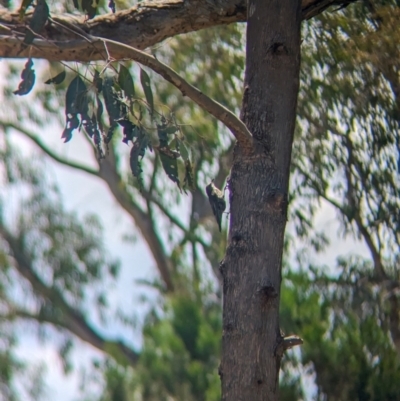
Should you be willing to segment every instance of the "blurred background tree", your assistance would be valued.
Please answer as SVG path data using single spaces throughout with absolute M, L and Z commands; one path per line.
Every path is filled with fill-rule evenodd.
M 98 163 L 96 157 L 73 157 L 52 144 L 63 129 L 65 87 L 58 90 L 39 83 L 28 97 L 15 99 L 22 62 L 2 62 L 4 92 L 0 116 L 1 138 L 0 301 L 0 393 L 3 400 L 46 399 L 41 365 L 18 354 L 19 339 L 27 328 L 35 328 L 39 340 L 57 345 L 66 375 L 77 372 L 80 367 L 71 356 L 86 344 L 99 350 L 82 377 L 82 385 L 74 399 L 113 400 L 219 400 L 220 394 L 218 371 L 221 328 L 221 296 L 218 265 L 225 249 L 227 221 L 223 218 L 223 233 L 219 234 L 203 188 L 213 177 L 222 188 L 229 172 L 232 138 L 219 123 L 188 101 L 180 98 L 171 86 L 152 76 L 157 105 L 167 104 L 182 126 L 190 151 L 194 163 L 193 192 L 185 196 L 165 179 L 159 158 L 153 155 L 145 160 L 142 191 L 128 169 L 128 151 L 121 142 L 122 133 L 113 137 L 107 158 Z M 334 12 L 328 12 L 303 24 L 303 51 L 297 134 L 293 155 L 290 212 L 286 248 L 280 323 L 286 334 L 295 333 L 304 338 L 304 346 L 285 355 L 281 378 L 281 399 L 354 400 L 400 400 L 399 242 L 400 238 L 400 77 L 399 72 L 400 2 L 379 0 L 360 2 Z M 112 257 L 98 217 L 78 214 L 65 205 L 75 194 L 60 192 L 48 171 L 54 162 L 103 182 L 131 224 L 131 233 L 146 245 L 158 275 L 139 281 L 145 300 L 134 305 L 131 294 L 122 294 L 117 308 L 108 299 L 112 285 L 117 287 L 126 277 Z M 242 25 L 231 25 L 173 38 L 151 51 L 203 91 L 232 110 L 239 111 L 242 88 L 244 32 Z M 54 67 L 45 61 L 36 64 L 40 83 L 49 78 Z M 131 311 L 146 310 L 139 326 Z M 122 269 L 139 269 L 136 258 Z M 125 63 L 139 82 L 137 66 Z M 91 146 L 82 133 L 78 146 Z M 68 4 L 57 3 L 58 11 L 68 11 Z M 120 328 L 121 335 L 107 332 L 110 327 Z M 135 345 L 134 337 L 141 337 L 141 345 Z

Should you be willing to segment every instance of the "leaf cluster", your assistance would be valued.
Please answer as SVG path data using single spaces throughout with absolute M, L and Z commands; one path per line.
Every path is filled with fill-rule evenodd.
M 365 279 L 365 267 L 357 259 L 352 267 L 348 265 L 338 279 L 316 272 L 311 275 L 304 271 L 289 273 L 284 283 L 282 298 L 281 320 L 285 332 L 298 334 L 305 340 L 301 352 L 301 364 L 315 374 L 319 401 L 328 398 L 333 400 L 354 399 L 366 399 L 370 400 L 395 399 L 399 398 L 399 389 L 396 384 L 400 377 L 400 363 L 396 352 L 393 348 L 388 327 L 388 317 L 382 308 L 382 299 L 373 284 Z M 338 381 L 341 385 L 337 386 Z

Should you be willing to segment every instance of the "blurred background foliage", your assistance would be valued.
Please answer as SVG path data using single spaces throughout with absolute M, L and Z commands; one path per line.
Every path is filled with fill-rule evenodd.
M 226 129 L 156 76 L 151 74 L 155 104 L 172 112 L 183 130 L 194 163 L 194 191 L 183 195 L 166 177 L 154 152 L 145 157 L 142 192 L 128 169 L 128 147 L 121 142 L 121 132 L 114 137 L 105 161 L 94 161 L 92 152 L 86 160 L 69 158 L 52 147 L 49 135 L 62 135 L 66 83 L 54 88 L 41 84 L 52 75 L 48 62 L 35 60 L 38 81 L 31 95 L 16 98 L 11 92 L 17 88 L 23 62 L 1 62 L 4 89 L 0 117 L 1 136 L 0 301 L 0 400 L 44 399 L 42 370 L 17 354 L 19 334 L 28 325 L 36 327 L 38 339 L 56 344 L 66 373 L 78 370 L 69 357 L 76 347 L 86 343 L 101 351 L 85 374 L 78 399 L 112 401 L 151 400 L 182 401 L 219 400 L 220 394 L 218 371 L 221 330 L 221 292 L 218 267 L 226 246 L 227 220 L 223 218 L 223 233 L 219 234 L 203 188 L 213 177 L 222 188 L 228 175 L 233 141 Z M 337 10 L 331 10 L 303 24 L 302 63 L 297 126 L 293 155 L 289 218 L 285 251 L 281 306 L 281 329 L 286 333 L 303 337 L 305 345 L 286 354 L 281 371 L 281 400 L 400 400 L 400 306 L 399 302 L 400 196 L 400 2 L 392 0 L 365 1 Z M 65 198 L 46 174 L 49 159 L 104 182 L 132 224 L 131 232 L 146 244 L 159 274 L 151 281 L 140 281 L 144 288 L 156 289 L 156 300 L 145 301 L 147 313 L 141 327 L 142 347 L 106 337 L 102 328 L 117 323 L 126 330 L 134 329 L 137 306 L 128 301 L 117 311 L 109 306 L 106 292 L 111 283 L 121 280 L 120 269 L 103 239 L 103 229 L 96 216 L 81 217 L 64 207 Z M 170 39 L 150 50 L 194 85 L 235 112 L 240 112 L 244 58 L 244 25 L 230 25 Z M 21 135 L 34 145 L 34 158 L 20 151 Z M 54 12 L 72 11 L 69 4 L 52 4 Z M 138 66 L 127 62 L 135 81 L 139 82 Z M 69 64 L 86 72 L 88 67 Z M 99 391 L 89 392 L 94 383 Z M 117 2 L 117 8 L 130 5 Z

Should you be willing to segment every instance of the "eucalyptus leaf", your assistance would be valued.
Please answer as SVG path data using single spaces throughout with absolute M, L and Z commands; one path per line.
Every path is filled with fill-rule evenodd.
M 165 123 L 164 122 L 161 124 L 157 125 L 157 132 L 160 144 L 160 148 L 161 146 L 162 148 L 168 146 L 168 137 L 167 135 Z
M 150 114 L 153 115 L 154 110 L 154 106 L 153 93 L 152 93 L 150 77 L 149 76 L 145 70 L 141 69 L 140 72 L 140 79 L 143 90 L 148 104 L 150 108 Z
M 130 153 L 130 165 L 132 173 L 135 177 L 139 177 L 140 173 L 142 172 L 141 163 L 142 158 L 144 157 L 145 151 L 148 145 L 148 138 L 144 135 L 142 134 L 134 143 Z
M 32 43 L 35 37 L 35 33 L 37 34 L 41 32 L 45 25 L 48 19 L 49 15 L 49 8 L 45 0 L 38 0 L 29 25 L 30 30 L 27 31 L 23 42 L 28 45 Z
M 132 99 L 134 96 L 135 92 L 133 79 L 128 68 L 121 64 L 118 76 L 118 82 L 125 95 L 128 99 Z
M 189 188 L 192 192 L 195 188 L 194 181 L 193 168 L 191 163 L 189 159 L 185 160 L 185 171 L 184 186 L 185 188 Z
M 129 120 L 125 119 L 118 122 L 123 128 L 124 139 L 121 141 L 127 144 L 130 140 L 132 143 L 134 138 L 137 137 L 138 133 L 138 128 Z
M 32 89 L 34 85 L 35 81 L 35 72 L 33 68 L 33 64 L 32 59 L 28 59 L 28 60 L 21 74 L 21 78 L 22 80 L 19 84 L 19 86 L 17 90 L 13 92 L 14 94 L 22 96 L 28 94 Z
M 185 162 L 189 160 L 189 153 L 187 148 L 183 141 L 179 140 L 179 148 L 180 154 L 182 158 Z
M 171 154 L 169 154 L 165 152 L 160 151 L 160 159 L 164 170 L 168 177 L 179 186 L 180 184 L 178 176 L 178 171 L 177 158 L 175 157 L 171 157 Z
M 113 126 L 115 122 L 117 122 L 121 119 L 126 117 L 127 111 L 126 105 L 123 104 L 121 100 L 121 94 L 119 90 L 120 89 L 116 87 L 116 83 L 114 79 L 107 77 L 104 81 L 102 90 L 107 111 L 109 116 L 110 122 L 110 126 Z
M 60 84 L 65 80 L 66 76 L 66 71 L 64 70 L 55 76 L 44 82 L 46 84 Z
M 82 0 L 82 10 L 86 12 L 88 19 L 90 19 L 94 18 L 97 12 L 98 2 L 95 0 Z
M 67 89 L 66 94 L 65 108 L 66 120 L 66 126 L 63 132 L 62 137 L 64 140 L 64 142 L 68 142 L 72 137 L 72 131 L 79 127 L 79 120 L 78 115 L 82 114 L 86 115 L 88 107 L 85 101 L 85 96 L 87 89 L 86 85 L 82 79 L 78 74 L 71 82 Z

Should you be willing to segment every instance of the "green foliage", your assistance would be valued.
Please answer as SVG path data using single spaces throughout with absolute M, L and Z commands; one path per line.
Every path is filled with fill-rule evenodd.
M 142 86 L 148 105 L 150 109 L 150 113 L 152 116 L 154 109 L 154 104 L 153 95 L 151 87 L 150 78 L 149 76 L 144 69 L 140 68 L 140 79 Z
M 221 327 L 220 306 L 201 299 L 197 300 L 187 295 L 177 295 L 164 305 L 162 315 L 154 311 L 149 314 L 143 330 L 144 336 L 144 345 L 138 367 L 138 381 L 143 400 L 179 400 L 184 401 L 207 400 L 211 401 L 220 399 L 220 384 L 217 370 L 219 361 Z
M 176 122 L 173 114 L 167 119 L 164 114 L 155 111 L 153 95 L 151 88 L 149 75 L 142 69 L 140 69 L 140 79 L 146 100 L 146 102 L 135 96 L 134 81 L 128 68 L 121 65 L 118 74 L 113 76 L 108 75 L 103 77 L 94 69 L 92 81 L 86 84 L 87 79 L 80 75 L 74 77 L 67 88 L 65 103 L 66 126 L 62 135 L 65 142 L 71 140 L 73 131 L 83 127 L 88 136 L 92 139 L 97 149 L 97 155 L 99 159 L 103 158 L 116 130 L 119 125 L 123 130 L 123 137 L 122 142 L 128 145 L 132 141 L 132 147 L 130 153 L 130 163 L 132 174 L 139 179 L 139 186 L 143 184 L 140 176 L 142 172 L 141 163 L 147 149 L 151 151 L 157 150 L 164 170 L 168 177 L 181 188 L 181 180 L 185 188 L 192 189 L 192 180 L 190 176 L 192 172 L 188 149 L 184 144 L 185 138 L 180 127 Z M 103 128 L 103 108 L 102 96 L 109 119 L 109 127 L 107 131 Z M 64 71 L 44 83 L 62 83 L 65 77 Z M 156 129 L 151 127 L 151 123 L 155 123 Z M 182 170 L 183 179 L 178 178 Z M 172 140 L 168 141 L 169 135 L 173 136 Z M 152 134 L 153 130 L 157 132 L 157 136 Z M 180 154 L 180 147 L 183 151 L 183 155 Z M 144 115 L 148 111 L 148 118 Z
M 374 14 L 364 7 L 349 6 L 344 13 L 327 13 L 304 27 L 305 40 L 303 53 L 302 86 L 299 102 L 299 134 L 294 151 L 294 167 L 300 178 L 296 190 L 300 195 L 313 194 L 329 200 L 339 209 L 347 233 L 356 232 L 361 225 L 368 228 L 369 235 L 385 245 L 382 249 L 382 256 L 390 258 L 392 264 L 397 256 L 400 240 L 397 234 L 399 227 L 398 213 L 400 194 L 397 165 L 399 154 L 400 132 L 399 127 L 399 95 L 395 89 L 399 84 L 399 78 L 392 73 L 399 68 L 399 58 L 393 55 L 398 53 L 394 47 L 400 37 L 398 26 L 399 7 L 393 2 L 376 2 Z
M 29 316 L 31 321 L 50 324 L 66 330 L 71 314 L 84 322 L 88 315 L 85 308 L 91 308 L 90 317 L 95 313 L 101 313 L 108 306 L 105 280 L 111 280 L 117 276 L 120 264 L 105 256 L 102 229 L 97 217 L 87 216 L 80 220 L 76 215 L 65 210 L 58 190 L 47 181 L 43 172 L 43 166 L 40 160 L 27 162 L 7 140 L 0 147 L 2 181 L 10 190 L 19 188 L 20 197 L 14 199 L 14 205 L 7 203 L 7 193 L 1 192 L 0 231 L 2 235 L 0 245 L 0 301 L 2 306 L 0 318 L 0 384 L 7 400 L 28 399 L 13 387 L 20 371 L 26 378 L 24 385 L 31 387 L 25 390 L 32 393 L 32 399 L 39 400 L 39 377 L 32 372 L 32 384 L 29 369 L 22 372 L 14 355 L 14 333 L 8 337 L 11 322 Z M 75 339 L 67 331 L 60 346 L 60 354 L 66 371 L 73 368 L 68 358 Z M 94 301 L 89 301 L 87 291 L 89 287 Z M 20 277 L 20 281 L 13 281 L 16 274 Z M 16 296 L 18 292 L 24 293 L 24 297 Z
M 301 350 L 301 363 L 305 366 L 312 366 L 316 374 L 316 383 L 318 387 L 318 399 L 342 400 L 346 399 L 367 400 L 384 400 L 397 399 L 400 395 L 398 386 L 394 384 L 400 381 L 400 363 L 397 353 L 393 348 L 387 328 L 387 318 L 383 318 L 378 306 L 380 295 L 374 292 L 371 282 L 360 283 L 354 273 L 352 279 L 346 282 L 347 275 L 344 271 L 340 280 L 321 274 L 311 276 L 305 272 L 289 273 L 284 283 L 282 294 L 282 324 L 286 332 L 295 332 L 305 340 Z M 363 290 L 363 297 L 356 300 L 359 290 Z M 360 269 L 356 276 L 365 275 L 365 270 Z M 363 287 L 371 287 L 369 293 Z
M 120 66 L 118 77 L 118 83 L 121 88 L 124 92 L 125 96 L 130 99 L 134 98 L 135 92 L 133 79 L 128 68 L 126 68 L 122 63 Z
M 23 366 L 20 361 L 16 357 L 14 352 L 15 340 L 9 334 L 5 334 L 3 330 L 1 331 L 0 352 L 0 387 L 2 390 L 2 397 L 4 397 L 4 400 L 11 401 L 17 400 L 17 392 L 14 385 L 13 381 L 13 377 L 17 374 L 23 370 Z

